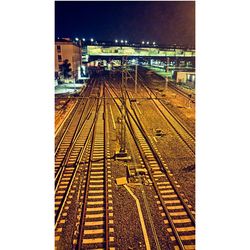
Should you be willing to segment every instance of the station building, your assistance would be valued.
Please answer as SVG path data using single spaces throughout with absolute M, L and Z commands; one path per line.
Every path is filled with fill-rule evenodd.
M 57 39 L 55 43 L 55 78 L 58 78 L 60 74 L 60 66 L 67 58 L 68 62 L 72 65 L 70 67 L 72 71 L 71 72 L 71 78 L 75 80 L 79 78 L 82 62 L 82 50 L 81 45 L 77 43 L 72 41 L 68 38 L 64 38 L 60 39 Z
M 195 72 L 181 71 L 175 71 L 173 75 L 173 79 L 175 79 L 177 83 L 180 83 L 188 85 L 192 88 L 195 88 Z

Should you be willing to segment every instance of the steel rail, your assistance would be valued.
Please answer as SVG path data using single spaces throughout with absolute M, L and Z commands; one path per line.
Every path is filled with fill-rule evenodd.
M 164 201 L 161 196 L 159 189 L 158 189 L 156 181 L 155 181 L 151 171 L 151 169 L 144 155 L 143 150 L 142 150 L 136 135 L 132 127 L 132 125 L 131 121 L 129 117 L 127 117 L 126 122 L 132 136 L 133 137 L 144 164 L 145 164 L 146 167 L 150 178 L 152 182 L 157 195 L 158 195 L 160 201 L 164 211 L 170 223 L 172 229 L 176 238 L 181 249 L 181 250 L 185 250 L 184 246 L 176 229 L 169 212 L 165 205 Z M 121 112 L 119 105 L 115 102 L 116 104 L 120 112 Z M 134 123 L 136 123 L 135 121 L 134 119 Z
M 139 118 L 138 115 L 137 115 L 127 91 L 126 91 L 130 104 L 132 111 L 133 109 L 134 117 L 128 108 L 126 106 L 127 112 L 134 121 L 137 126 L 145 139 L 157 161 L 162 169 L 170 180 L 171 183 L 174 188 L 175 191 L 178 195 L 191 219 L 195 225 L 195 220 L 192 213 L 191 212 L 186 203 L 183 199 L 175 185 L 172 180 L 172 179 L 167 172 L 162 162 L 157 153 L 152 145 L 152 144 L 147 135 L 146 131 L 143 127 Z M 127 116 L 128 118 L 130 117 L 128 116 Z M 114 89 L 113 91 L 115 92 Z
M 66 121 L 71 114 L 75 107 L 77 103 L 78 102 L 75 102 L 68 112 L 68 113 L 64 119 L 56 129 L 55 127 L 55 138 L 56 138 L 58 133 L 64 125 Z M 62 107 L 59 111 L 59 112 L 63 112 L 63 108 Z M 68 97 L 68 100 L 65 102 L 68 104 L 70 100 Z M 68 105 L 62 105 L 65 107 Z M 58 119 L 60 118 L 55 118 Z M 55 121 L 56 123 L 56 120 Z
M 158 189 L 156 181 L 155 181 L 150 168 L 149 164 L 145 158 L 143 151 L 141 148 L 135 133 L 132 127 L 131 121 L 130 117 L 131 117 L 134 122 L 139 130 L 142 134 L 158 164 L 165 174 L 169 181 L 172 187 L 177 195 L 189 217 L 194 225 L 195 225 L 195 220 L 191 212 L 186 203 L 181 196 L 172 179 L 167 172 L 157 153 L 155 151 L 150 141 L 144 131 L 142 127 L 138 124 L 136 120 L 132 115 L 128 109 L 128 114 L 131 115 L 127 117 L 126 122 L 128 127 L 140 153 L 144 163 L 148 171 L 150 178 L 151 179 L 155 189 L 163 208 L 165 213 L 166 214 L 172 229 L 174 233 L 178 243 L 181 248 L 181 249 L 185 249 L 181 239 L 172 220 L 171 216 Z M 120 107 L 115 99 L 114 100 L 114 101 L 120 112 L 122 112 L 121 111 Z M 109 91 L 111 96 L 112 96 L 111 92 Z
M 64 166 L 68 164 L 67 163 L 69 159 L 71 153 L 76 143 L 76 142 L 84 128 L 84 126 L 89 118 L 90 113 L 91 113 L 94 106 L 94 103 L 93 103 L 88 111 L 86 116 L 84 120 L 81 125 L 78 125 L 74 133 L 71 141 L 69 147 L 68 147 L 63 159 L 63 160 L 60 165 L 55 177 L 55 183 L 57 187 L 58 180 L 60 180 L 60 176 L 61 176 L 63 171 L 62 171 Z M 78 126 L 80 127 L 78 130 Z M 82 119 L 82 118 L 83 117 L 79 118 Z M 83 113 L 82 114 L 83 116 Z
M 194 145 L 193 148 L 187 140 L 178 130 L 166 115 L 160 108 L 156 103 L 157 100 L 152 99 L 153 102 L 156 107 L 168 123 L 173 130 L 174 130 L 185 144 L 191 151 L 194 155 L 195 153 L 195 138 L 193 136 L 184 126 L 173 114 L 174 113 L 170 112 L 164 104 L 162 104 L 160 100 L 158 100 L 165 109 L 175 121 L 185 132 L 190 138 L 192 142 L 193 140 Z M 137 99 L 136 97 L 135 99 Z
M 84 193 L 84 199 L 81 214 L 80 225 L 76 249 L 81 250 L 82 248 L 82 242 L 83 236 L 84 224 L 87 207 L 87 197 L 89 186 L 90 180 L 90 176 L 92 164 L 93 151 L 95 138 L 95 130 L 97 122 L 98 117 L 98 113 L 100 109 L 102 101 L 102 98 L 99 102 L 98 109 L 95 115 L 95 117 L 94 121 L 95 121 L 93 129 L 93 133 L 91 141 L 91 145 L 88 163 L 88 169 L 86 177 L 86 183 Z
M 157 184 L 154 178 L 149 164 L 145 158 L 144 155 L 143 151 L 137 139 L 135 142 L 142 158 L 143 162 L 144 163 L 146 167 L 150 178 L 153 184 L 156 194 L 157 194 L 162 206 L 165 213 L 169 222 L 174 233 L 174 235 L 177 240 L 179 247 L 180 245 L 181 250 L 183 250 L 185 249 L 181 239 L 177 230 L 173 222 L 170 214 L 166 206 L 165 205 L 164 201 L 157 186 Z M 128 126 L 130 131 L 133 138 L 136 138 L 136 134 L 133 129 L 131 121 L 129 117 L 127 117 L 128 119 L 129 126 Z M 155 157 L 154 153 L 153 154 Z
M 154 224 L 151 213 L 149 203 L 148 205 L 148 200 L 146 196 L 143 184 L 140 187 L 146 211 L 150 225 L 153 235 L 156 247 L 157 250 L 161 250 L 161 248 L 158 237 L 157 236 L 156 230 Z M 140 183 L 142 183 L 141 177 L 139 176 Z
M 83 96 L 88 94 L 89 93 L 85 93 L 89 91 L 89 86 L 91 86 L 91 84 L 89 83 L 86 88 L 83 88 L 85 89 L 81 91 L 80 94 L 81 95 Z M 71 96 L 69 97 L 70 96 L 64 97 L 65 96 L 61 96 L 59 97 L 55 97 L 55 99 L 66 99 L 68 100 L 73 99 L 75 98 Z M 63 126 L 61 126 L 57 129 L 56 134 L 56 135 L 59 133 Z M 77 103 L 71 111 L 71 114 L 72 112 L 76 107 L 78 103 L 77 101 Z M 93 82 L 91 78 L 90 82 L 92 82 Z M 69 119 L 69 117 L 66 118 Z
M 109 213 L 108 208 L 109 210 L 108 203 L 108 178 L 107 159 L 107 140 L 106 135 L 107 131 L 106 116 L 106 102 L 105 98 L 103 99 L 104 109 L 103 113 L 104 127 L 104 165 L 105 177 L 104 181 L 105 189 L 105 227 L 105 249 L 109 249 L 109 222 L 108 224 L 109 218 Z M 106 96 L 105 91 L 105 86 L 103 83 L 103 95 Z
M 194 155 L 195 153 L 195 138 L 194 136 L 173 113 L 174 112 L 170 111 L 168 107 L 167 108 L 164 102 L 163 104 L 162 98 L 157 98 L 156 94 L 142 82 L 142 86 L 143 85 L 154 104 L 159 111 L 167 121 L 172 128 L 179 136 L 185 144 L 191 151 Z M 156 103 L 156 101 L 159 101 L 162 106 L 170 115 L 175 121 L 184 131 L 190 138 L 192 142 L 193 140 L 194 142 L 194 147 L 191 146 L 188 141 L 184 137 L 178 130 L 166 115 L 160 108 Z M 156 97 L 152 98 L 152 95 L 149 93 L 151 93 Z
M 55 217 L 55 228 L 56 228 L 60 217 L 65 203 L 66 201 L 72 186 L 77 172 L 78 170 L 78 166 L 80 165 L 77 165 L 74 169 L 73 173 L 68 184 L 67 191 L 63 196 L 62 201 L 60 204 L 59 209 L 58 209 L 56 214 Z M 81 153 L 81 151 L 80 151 L 77 157 L 78 158 L 80 157 Z M 58 190 L 55 190 L 55 194 L 56 192 Z
M 185 97 L 193 103 L 195 103 L 195 99 L 189 96 L 191 95 L 187 93 L 183 90 L 182 90 L 176 86 L 172 83 L 170 83 L 172 82 L 168 83 L 168 86 L 172 88 L 172 89 L 180 94 Z
M 167 172 L 162 162 L 157 153 L 152 145 L 152 144 L 148 138 L 147 134 L 141 123 L 141 122 L 133 106 L 133 104 L 129 98 L 130 102 L 131 108 L 132 109 L 136 119 L 134 119 L 131 113 L 129 111 L 130 116 L 135 120 L 139 121 L 138 122 L 137 125 L 143 135 L 149 146 L 151 150 L 154 155 L 158 160 L 157 161 L 159 164 L 162 170 L 164 170 L 164 171 L 167 176 L 171 181 L 173 183 L 171 183 L 174 188 L 175 192 L 176 192 L 183 203 L 183 204 L 186 208 L 188 214 L 189 212 L 189 215 L 195 225 L 195 220 L 193 216 L 193 215 L 180 194 L 178 190 L 175 186 L 175 185 L 172 181 L 172 179 Z M 127 95 L 129 94 L 126 91 Z
M 182 95 L 184 97 L 190 100 L 194 103 L 195 103 L 195 99 L 194 98 L 190 98 L 189 94 L 185 92 L 186 91 L 180 89 L 171 83 L 168 83 L 168 87 L 169 86 L 175 91 Z M 140 73 L 140 78 L 144 81 L 148 83 L 148 80 L 143 76 L 141 76 L 141 74 L 138 69 L 138 76 Z M 159 75 L 156 75 L 164 79 L 165 81 L 165 78 Z M 144 71 L 143 73 L 147 71 L 142 69 L 141 69 L 139 70 Z
M 75 178 L 77 172 L 81 163 L 81 160 L 84 153 L 88 145 L 88 143 L 92 134 L 93 134 L 95 122 L 94 120 L 89 131 L 86 139 L 83 146 L 80 151 L 76 160 L 75 164 L 75 168 L 72 176 L 67 188 L 67 192 L 64 194 L 63 201 L 57 213 L 55 220 L 55 227 L 57 226 L 58 222 L 58 221 L 63 210 L 64 205 L 67 199 L 69 193 L 73 184 L 73 182 Z M 56 192 L 58 190 L 55 190 L 55 194 Z
M 72 113 L 72 116 L 67 118 L 69 121 L 69 122 L 66 127 L 63 133 L 60 138 L 55 147 L 55 155 L 56 155 L 63 140 L 66 135 L 67 131 L 68 133 L 69 128 L 71 125 L 77 113 L 78 108 L 79 108 L 83 101 L 83 100 L 80 99 L 80 101 L 78 101 L 74 108 L 75 109 L 70 112 Z M 94 88 L 95 85 L 95 81 L 93 85 L 93 86 L 89 84 L 87 88 L 85 88 L 82 94 L 84 95 L 91 94 Z M 83 109 L 84 110 L 87 104 L 85 101 Z M 72 112 L 73 111 L 73 114 Z
M 170 111 L 168 107 L 167 108 L 164 102 L 163 104 L 162 100 L 165 98 L 158 98 L 156 94 L 154 93 L 152 89 L 151 89 L 142 82 L 142 84 L 145 88 L 150 97 L 150 99 L 152 99 L 156 106 L 159 110 L 160 110 L 158 106 L 159 105 L 156 105 L 155 100 L 159 100 L 159 101 L 165 109 L 165 110 L 171 114 L 171 115 L 179 124 L 192 139 L 195 140 L 195 137 L 194 136 L 183 124 L 176 116 L 177 115 L 174 115 L 172 111 Z M 155 97 L 156 98 L 152 98 L 151 94 L 150 96 L 150 91 Z
M 59 137 L 59 141 L 57 143 L 56 141 L 56 137 L 55 140 L 55 151 L 54 155 L 56 155 L 63 140 L 66 134 L 74 119 L 77 113 L 78 107 L 79 109 L 80 104 L 82 101 L 83 100 L 79 100 L 71 112 L 69 116 L 65 122 L 62 127 L 61 127 L 59 132 L 57 132 L 57 134 L 62 131 L 62 129 L 65 125 L 66 122 L 66 127 L 65 127 L 63 132 L 62 135 L 58 135 L 61 137 Z

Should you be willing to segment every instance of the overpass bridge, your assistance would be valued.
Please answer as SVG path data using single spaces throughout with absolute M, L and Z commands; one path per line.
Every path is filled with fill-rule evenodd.
M 172 45 L 161 45 L 151 44 L 151 45 L 135 43 L 126 44 L 107 42 L 96 42 L 92 43 L 87 43 L 82 46 L 83 50 L 83 62 L 87 63 L 93 61 L 100 60 L 118 62 L 120 65 L 122 58 L 126 57 L 128 60 L 135 59 L 139 62 L 144 62 L 149 65 L 157 64 L 163 66 L 167 65 L 175 67 L 181 67 L 186 66 L 195 67 L 195 49 L 182 46 Z
M 131 46 L 99 45 L 88 45 L 83 48 L 83 56 L 87 56 L 93 59 L 101 58 L 99 59 L 110 58 L 118 58 L 125 57 L 132 58 L 136 57 L 153 58 L 187 58 L 192 59 L 190 58 L 195 58 L 195 49 L 181 48 L 162 47 L 150 46 L 146 47 L 129 45 Z

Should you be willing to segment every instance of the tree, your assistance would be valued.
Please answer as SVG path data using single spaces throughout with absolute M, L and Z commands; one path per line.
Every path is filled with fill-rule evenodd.
M 63 75 L 64 79 L 67 79 L 71 77 L 71 73 L 72 69 L 71 68 L 70 69 L 71 65 L 68 60 L 69 59 L 67 59 L 62 62 L 64 63 L 59 66 L 61 74 Z

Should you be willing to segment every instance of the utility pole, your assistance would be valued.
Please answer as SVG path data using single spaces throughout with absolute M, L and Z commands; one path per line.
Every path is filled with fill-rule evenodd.
M 127 78 L 126 69 L 125 71 L 122 67 L 122 83 L 121 87 L 122 99 L 122 111 L 121 128 L 121 142 L 120 153 L 124 154 L 126 150 L 126 128 L 125 124 L 126 114 L 126 107 L 125 92 L 124 94 L 125 89 L 125 85 L 127 82 Z
M 138 72 L 138 66 L 136 63 L 135 68 L 135 93 L 137 93 L 137 86 Z
M 168 86 L 168 77 L 166 75 L 165 84 L 165 90 L 167 90 Z
M 168 79 L 169 65 L 169 56 L 167 59 L 166 73 L 165 86 L 165 90 L 167 90 L 168 86 Z
M 121 92 L 121 100 L 122 104 L 121 108 L 122 112 L 121 121 L 121 129 L 120 133 L 121 137 L 120 142 L 120 148 L 119 152 L 116 153 L 116 159 L 119 160 L 129 160 L 132 158 L 128 156 L 126 148 L 126 117 L 127 113 L 126 106 L 126 97 L 125 88 L 127 84 L 128 74 L 127 69 L 127 65 L 125 60 L 122 60 L 122 73 Z

